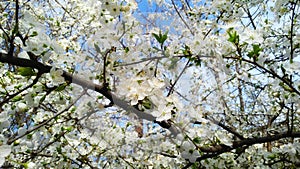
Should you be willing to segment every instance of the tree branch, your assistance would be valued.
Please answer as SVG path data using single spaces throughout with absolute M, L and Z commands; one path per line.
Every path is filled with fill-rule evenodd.
M 295 138 L 299 138 L 300 136 L 300 132 L 297 132 L 293 133 L 281 133 L 273 136 L 269 136 L 256 138 L 250 138 L 239 141 L 235 141 L 231 147 L 223 145 L 220 145 L 208 147 L 201 147 L 200 150 L 204 152 L 210 152 L 208 153 L 203 155 L 199 157 L 198 157 L 196 161 L 201 161 L 206 159 L 215 157 L 223 153 L 228 152 L 235 149 L 241 148 L 246 146 L 250 146 L 256 144 L 271 142 L 282 139 L 283 138 L 291 138 L 289 137 Z M 190 167 L 193 163 L 189 163 L 182 169 L 186 169 Z
M 282 77 L 275 72 L 274 70 L 268 69 L 254 61 L 249 60 L 241 57 L 223 57 L 227 59 L 232 59 L 246 62 L 247 63 L 251 64 L 264 71 L 271 75 L 275 78 L 278 78 L 280 80 L 289 87 L 291 88 L 291 90 L 300 96 L 300 92 L 294 87 L 290 81 L 283 77 Z
M 81 86 L 84 88 L 88 89 L 93 90 L 101 94 L 108 99 L 113 103 L 126 111 L 127 111 L 134 114 L 140 118 L 146 120 L 155 122 L 156 118 L 152 115 L 139 110 L 135 108 L 129 104 L 125 101 L 119 98 L 107 89 L 107 87 L 102 85 L 95 84 L 92 82 L 73 75 L 65 71 L 63 71 L 63 75 L 62 75 L 65 79 L 65 80 L 70 82 Z M 32 60 L 14 57 L 9 57 L 9 55 L 8 54 L 0 53 L 0 62 L 6 63 L 18 66 L 25 67 L 29 67 L 33 68 L 38 69 L 39 73 L 49 73 L 52 67 L 50 66 L 45 65 L 39 62 Z M 172 134 L 174 136 L 176 136 L 180 132 L 178 128 L 171 124 L 171 122 L 167 121 L 162 121 L 165 123 L 159 123 L 161 127 L 168 129 Z M 162 125 L 160 124 L 165 124 L 166 123 L 169 125 Z

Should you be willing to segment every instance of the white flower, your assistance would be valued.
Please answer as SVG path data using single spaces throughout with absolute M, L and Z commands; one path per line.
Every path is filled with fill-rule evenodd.
M 135 105 L 137 104 L 139 100 L 143 100 L 146 97 L 150 95 L 151 89 L 148 83 L 145 83 L 145 79 L 143 78 L 135 78 L 129 81 L 124 81 L 120 86 L 119 94 L 126 97 L 127 100 L 128 98 L 131 102 L 130 103 L 131 105 Z
M 182 153 L 181 151 L 181 156 L 185 159 L 190 159 L 188 160 L 192 163 L 196 162 L 197 159 L 200 155 L 198 151 L 196 149 L 195 151 L 195 146 L 193 144 L 188 141 L 184 141 L 181 147 Z
M 151 87 L 157 89 L 155 88 L 160 88 L 164 87 L 165 83 L 164 82 L 157 79 L 158 78 L 153 78 L 150 80 L 149 78 L 148 82 L 150 86 Z
M 164 104 L 160 104 L 157 109 L 157 110 L 154 111 L 153 114 L 156 118 L 157 116 L 156 120 L 159 121 L 167 120 L 171 118 L 172 116 L 171 112 L 172 108 L 173 107 L 162 105 Z
M 138 5 L 136 1 L 134 0 L 127 0 L 128 4 L 129 7 L 130 5 L 131 9 L 133 9 L 134 10 L 138 8 Z
M 37 167 L 35 163 L 31 162 L 30 161 L 27 165 L 28 168 L 31 169 L 36 168 Z
M 30 58 L 26 51 L 23 51 L 19 53 L 18 56 L 19 58 L 30 59 Z
M 297 151 L 295 148 L 296 146 L 291 143 L 287 143 L 289 144 L 283 145 L 279 148 L 281 148 L 283 152 L 290 153 L 288 154 L 294 155 L 298 152 Z
M 36 93 L 34 92 L 31 92 L 27 93 L 24 97 L 24 98 L 26 102 L 26 106 L 35 107 L 36 107 L 38 106 L 38 102 L 35 101 L 36 95 Z
M 2 166 L 3 165 L 5 161 L 5 157 L 7 157 L 11 152 L 11 146 L 4 144 L 5 145 L 1 145 L 0 148 L 0 153 L 1 151 L 0 156 L 0 166 Z
M 19 128 L 18 133 L 20 135 L 22 135 L 26 133 L 27 129 L 26 128 L 26 124 L 24 124 L 24 126 Z
M 288 60 L 287 62 L 283 64 L 283 66 L 289 75 L 290 74 L 294 74 L 292 73 L 296 72 L 300 70 L 300 62 L 297 61 L 293 61 L 291 64 Z
M 240 38 L 241 42 L 245 42 L 249 44 L 260 44 L 264 41 L 263 36 L 260 30 L 254 30 L 256 31 L 247 29 L 242 32 L 241 33 Z
M 64 78 L 63 76 L 62 78 L 63 70 L 59 69 L 57 69 L 54 67 L 52 67 L 50 71 L 50 75 L 53 81 L 53 83 L 57 85 L 63 83 L 65 81 Z
M 108 0 L 104 2 L 103 3 L 103 9 L 107 10 L 108 12 L 109 10 L 109 14 L 113 16 L 115 16 L 119 15 L 120 11 L 120 8 L 117 3 L 113 2 L 110 0 L 108 2 Z
M 222 133 L 219 131 L 218 130 L 215 134 L 215 136 L 219 139 L 221 143 L 227 146 L 232 146 L 232 144 L 233 144 L 231 139 L 226 133 Z
M 158 105 L 163 104 L 162 102 L 163 98 L 161 97 L 163 97 L 163 93 L 162 90 L 157 90 L 156 92 L 155 90 L 155 94 L 153 91 L 153 94 L 149 96 L 149 98 L 154 105 Z
M 0 131 L 2 131 L 2 130 L 10 125 L 10 121 L 8 120 L 9 118 L 9 116 L 7 112 L 3 111 L 4 112 L 0 112 Z M 1 141 L 0 139 L 0 143 L 1 145 Z
M 8 112 L 3 111 L 5 112 L 1 112 L 0 115 L 0 123 L 3 122 L 7 121 L 9 118 L 8 114 L 6 113 Z
M 66 139 L 67 139 L 69 144 L 75 147 L 76 147 L 80 144 L 80 140 L 79 142 L 80 138 L 79 140 L 78 137 L 75 136 L 74 133 L 69 133 L 65 135 Z
M 24 112 L 26 110 L 27 106 L 25 103 L 21 103 L 21 102 L 17 104 L 17 108 L 19 112 Z

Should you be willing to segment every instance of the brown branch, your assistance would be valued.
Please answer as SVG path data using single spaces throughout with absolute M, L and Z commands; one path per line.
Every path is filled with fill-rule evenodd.
M 300 92 L 295 88 L 289 80 L 283 77 L 282 77 L 275 72 L 274 70 L 268 69 L 254 61 L 249 60 L 241 57 L 223 57 L 227 59 L 232 59 L 246 62 L 247 63 L 251 64 L 262 70 L 271 75 L 275 78 L 279 79 L 280 80 L 289 87 L 291 88 L 291 90 L 300 96 Z
M 252 26 L 253 26 L 254 30 L 256 30 L 256 26 L 254 22 L 253 16 L 250 11 L 248 7 L 248 5 L 246 8 L 242 6 L 243 9 L 246 13 L 249 19 Z
M 152 115 L 139 110 L 130 105 L 129 103 L 119 98 L 107 89 L 107 87 L 102 85 L 96 84 L 92 82 L 73 75 L 65 71 L 63 71 L 63 76 L 67 82 L 70 82 L 79 85 L 84 88 L 87 89 L 93 90 L 101 94 L 105 97 L 111 101 L 111 103 L 116 105 L 128 112 L 135 114 L 137 116 L 142 119 L 155 122 L 156 118 Z M 38 69 L 39 73 L 49 73 L 52 67 L 50 66 L 45 65 L 39 62 L 32 60 L 14 57 L 9 57 L 9 55 L 4 53 L 0 53 L 0 62 L 6 63 L 18 66 L 25 67 L 29 67 L 33 68 Z M 161 125 L 160 126 L 167 129 L 175 136 L 179 133 L 179 129 L 173 125 L 168 121 L 163 121 L 157 124 Z
M 106 72 L 107 58 L 109 54 L 116 51 L 116 47 L 112 46 L 109 50 L 108 48 L 103 55 L 103 70 L 102 74 L 103 78 L 103 86 L 107 87 L 108 86 L 106 80 Z
M 159 152 L 161 153 L 157 153 L 160 155 L 171 158 L 177 158 L 178 156 L 170 154 L 163 152 Z
M 19 22 L 18 18 L 19 12 L 19 2 L 20 1 L 16 0 L 15 13 L 15 23 L 11 36 L 9 40 L 10 44 L 9 51 L 10 56 L 13 56 L 14 51 L 15 47 L 14 44 L 15 37 L 19 30 L 18 31 L 19 27 Z
M 291 21 L 290 36 L 289 38 L 290 44 L 290 61 L 292 64 L 293 60 L 294 51 L 295 49 L 293 43 L 295 42 L 293 42 L 294 26 L 295 22 L 294 21 L 296 13 L 295 12 L 298 0 L 294 3 L 291 2 L 292 7 L 291 8 L 292 12 Z
M 33 68 L 38 69 L 40 73 L 46 73 L 50 72 L 50 71 L 52 67 L 50 66 L 45 65 L 39 62 L 33 61 L 26 59 L 14 57 L 10 57 L 9 54 L 1 53 L 0 54 L 0 62 L 5 63 L 11 64 L 17 66 L 25 67 L 29 67 Z
M 215 124 L 221 127 L 225 130 L 232 134 L 238 138 L 242 140 L 246 139 L 243 137 L 243 136 L 233 129 L 233 127 L 229 126 L 227 126 L 221 122 L 216 120 L 212 118 L 207 117 L 207 119 L 214 123 Z M 196 122 L 195 124 L 197 124 Z
M 198 162 L 206 159 L 216 157 L 221 154 L 224 153 L 229 152 L 232 150 L 245 147 L 255 145 L 253 144 L 258 144 L 262 143 L 271 142 L 285 138 L 291 138 L 289 137 L 296 138 L 300 138 L 300 132 L 297 132 L 293 133 L 281 133 L 273 136 L 269 136 L 256 138 L 250 138 L 239 141 L 235 141 L 231 147 L 223 145 L 219 145 L 208 147 L 201 147 L 200 150 L 204 152 L 210 152 L 197 158 L 197 160 Z M 186 169 L 190 167 L 193 163 L 189 163 L 182 169 Z

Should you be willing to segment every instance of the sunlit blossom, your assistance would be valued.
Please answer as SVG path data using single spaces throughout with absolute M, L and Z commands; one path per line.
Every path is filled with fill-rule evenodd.
M 59 69 L 57 69 L 54 67 L 52 67 L 50 71 L 50 75 L 53 81 L 53 83 L 57 85 L 63 83 L 65 81 L 64 78 L 63 76 L 62 78 L 63 72 L 63 71 Z

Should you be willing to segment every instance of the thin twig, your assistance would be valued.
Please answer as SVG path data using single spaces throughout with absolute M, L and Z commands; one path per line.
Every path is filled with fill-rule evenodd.
M 27 130 L 26 132 L 14 138 L 9 139 L 7 142 L 7 144 L 10 144 L 19 139 L 40 128 L 44 126 L 52 120 L 59 116 L 70 109 L 82 96 L 86 94 L 86 90 L 84 90 L 79 97 L 75 100 L 74 101 L 72 104 L 70 104 L 64 109 L 52 117 L 38 124 L 32 128 Z
M 173 84 L 172 83 L 169 91 L 167 95 L 167 97 L 171 95 L 173 91 L 176 84 L 179 80 L 185 71 L 187 69 L 190 62 L 190 60 L 188 60 L 185 66 L 182 70 L 181 72 Z
M 8 96 L 8 98 L 7 98 L 0 103 L 0 107 L 1 107 L 11 99 L 18 95 L 24 91 L 31 87 L 37 83 L 39 78 L 41 77 L 41 74 L 37 74 L 36 78 L 34 79 L 32 83 L 24 88 L 13 94 Z
M 251 15 L 251 13 L 248 7 L 248 5 L 246 8 L 242 6 L 242 7 L 248 16 L 248 17 L 250 20 L 251 25 L 253 26 L 254 30 L 256 30 L 256 26 L 254 22 L 253 15 Z
M 175 9 L 176 13 L 177 13 L 184 24 L 189 30 L 194 37 L 194 33 L 190 27 L 186 22 L 182 16 L 181 15 L 176 6 L 174 2 L 174 0 L 170 1 L 172 2 L 172 4 Z
M 296 16 L 295 12 L 297 4 L 299 0 L 298 0 L 293 4 L 291 1 L 292 5 L 291 3 L 292 7 L 292 12 L 291 21 L 290 36 L 289 38 L 290 42 L 290 62 L 292 63 L 294 55 L 294 47 L 293 43 L 294 25 L 296 22 L 294 22 L 295 14 Z
M 290 88 L 291 88 L 291 90 L 300 96 L 300 92 L 291 84 L 289 80 L 283 77 L 282 77 L 276 73 L 272 70 L 270 70 L 261 65 L 254 61 L 249 60 L 244 58 L 238 57 L 223 57 L 227 59 L 232 59 L 246 62 L 253 65 L 262 70 L 273 76 L 273 78 L 276 78 L 280 80 Z

